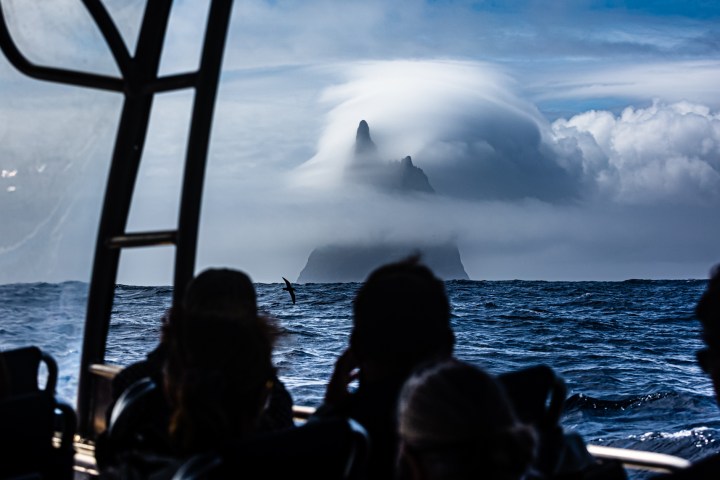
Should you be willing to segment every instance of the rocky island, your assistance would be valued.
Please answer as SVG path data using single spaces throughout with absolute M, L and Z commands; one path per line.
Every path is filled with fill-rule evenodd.
M 314 249 L 310 255 L 306 265 L 300 274 L 297 282 L 306 283 L 327 283 L 362 282 L 374 268 L 388 262 L 404 258 L 414 253 L 422 254 L 422 261 L 432 269 L 438 277 L 445 280 L 469 278 L 464 269 L 457 246 L 452 243 L 438 245 L 400 245 L 396 244 L 366 245 L 330 245 Z
M 395 243 L 365 244 L 333 244 L 314 248 L 297 280 L 300 283 L 325 283 L 362 282 L 372 270 L 385 263 L 398 260 L 414 254 L 420 254 L 423 262 L 428 265 L 442 280 L 469 279 L 462 263 L 459 250 L 454 242 L 428 243 L 426 239 L 418 239 L 417 242 L 399 244 Z M 378 158 L 377 148 L 371 138 L 368 123 L 364 119 L 358 126 L 353 158 L 346 171 L 346 178 L 349 182 L 366 184 L 381 190 L 407 194 L 420 192 L 430 194 L 435 192 L 423 170 L 414 165 L 410 156 L 406 156 L 402 160 L 385 162 Z

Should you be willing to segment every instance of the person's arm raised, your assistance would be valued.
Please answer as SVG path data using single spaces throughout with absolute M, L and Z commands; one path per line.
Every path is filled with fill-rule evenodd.
M 333 372 L 327 387 L 324 400 L 326 405 L 336 405 L 345 401 L 350 394 L 349 387 L 350 383 L 357 379 L 359 374 L 357 359 L 349 347 L 340 355 L 336 361 Z

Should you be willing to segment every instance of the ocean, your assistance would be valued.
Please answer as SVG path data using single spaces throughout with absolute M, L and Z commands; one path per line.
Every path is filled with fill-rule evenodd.
M 705 286 L 706 280 L 632 280 L 621 282 L 449 281 L 446 285 L 453 309 L 452 323 L 457 337 L 456 356 L 496 374 L 538 364 L 550 365 L 568 384 L 568 401 L 562 420 L 565 430 L 579 432 L 588 443 L 661 452 L 694 460 L 720 451 L 720 413 L 710 381 L 695 363 L 695 351 L 702 347 L 699 324 L 692 312 Z M 346 346 L 351 325 L 351 303 L 359 283 L 296 284 L 297 303 L 293 305 L 282 284 L 256 284 L 260 309 L 277 319 L 283 333 L 275 357 L 281 377 L 298 405 L 318 407 L 337 354 Z M 79 282 L 0 285 L 0 350 L 35 344 L 53 355 L 59 364 L 58 397 L 74 406 L 88 284 Z M 106 361 L 123 366 L 140 359 L 157 344 L 161 317 L 170 304 L 172 287 L 117 286 Z M 632 473 L 631 478 L 645 478 L 645 474 Z

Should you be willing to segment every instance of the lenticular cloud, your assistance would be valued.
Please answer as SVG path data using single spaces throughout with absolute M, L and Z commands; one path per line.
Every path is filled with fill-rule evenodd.
M 555 149 L 561 162 L 567 164 L 577 163 L 581 165 L 586 185 L 595 187 L 598 194 L 620 203 L 636 204 L 665 203 L 704 204 L 720 201 L 720 114 L 711 112 L 706 106 L 684 102 L 666 104 L 656 101 L 647 108 L 627 107 L 618 117 L 607 111 L 589 111 L 570 118 L 557 120 L 551 125 Z
M 473 62 L 439 61 L 398 61 L 370 62 L 348 66 L 344 73 L 349 80 L 324 91 L 323 100 L 332 107 L 328 112 L 326 128 L 319 141 L 317 154 L 298 170 L 297 176 L 304 185 L 321 186 L 337 182 L 353 144 L 358 121 L 366 120 L 382 157 L 392 161 L 410 155 L 415 165 L 424 170 L 435 190 L 443 196 L 475 200 L 510 200 L 533 198 L 548 201 L 560 201 L 577 197 L 575 173 L 558 164 L 552 152 L 542 140 L 550 126 L 533 105 L 512 92 L 513 80 L 493 66 Z
M 330 106 L 316 155 L 294 172 L 307 186 L 337 185 L 354 141 L 355 131 L 360 120 L 367 120 L 374 140 L 383 156 L 389 160 L 412 156 L 413 164 L 423 169 L 436 192 L 442 196 L 473 201 L 513 201 L 532 199 L 555 204 L 595 201 L 624 205 L 676 204 L 681 205 L 716 205 L 720 200 L 720 114 L 703 105 L 688 102 L 666 103 L 658 100 L 643 108 L 629 106 L 619 115 L 606 111 L 589 111 L 550 123 L 533 104 L 514 91 L 515 81 L 491 65 L 469 62 L 435 61 L 386 61 L 347 65 L 343 72 L 348 80 L 325 90 L 323 100 Z

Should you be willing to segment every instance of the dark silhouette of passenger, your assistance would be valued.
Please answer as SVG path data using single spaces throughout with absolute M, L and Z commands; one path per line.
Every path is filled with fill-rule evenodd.
M 193 279 L 188 287 L 182 302 L 184 312 L 196 314 L 202 313 L 223 314 L 240 319 L 258 317 L 255 289 L 248 276 L 242 272 L 230 269 L 206 269 Z M 131 384 L 148 376 L 161 385 L 163 381 L 163 369 L 167 356 L 167 345 L 166 336 L 169 329 L 172 313 L 169 309 L 163 318 L 163 328 L 158 346 L 148 354 L 145 360 L 130 365 L 124 369 L 114 378 L 112 383 L 113 399 L 116 400 Z M 260 427 L 265 430 L 283 429 L 294 426 L 292 415 L 293 399 L 279 378 L 274 378 L 268 409 L 264 412 Z M 186 314 L 182 318 L 189 318 Z
M 194 279 L 188 287 L 183 302 L 184 311 L 191 316 L 196 315 L 202 318 L 203 315 L 228 315 L 240 321 L 247 319 L 254 321 L 258 318 L 262 318 L 266 323 L 275 324 L 270 318 L 258 311 L 255 289 L 250 279 L 245 273 L 235 270 L 222 268 L 205 270 Z M 294 427 L 292 410 L 293 400 L 290 394 L 275 373 L 271 378 L 272 386 L 267 407 L 264 411 L 260 420 L 260 429 L 264 431 L 270 431 Z M 248 364 L 247 368 L 252 368 L 252 364 Z
M 235 311 L 222 304 L 222 297 L 215 303 L 204 304 L 212 296 L 208 290 L 199 293 L 199 298 L 193 299 L 192 294 L 197 292 L 190 288 L 188 304 L 197 299 L 197 308 L 184 309 L 170 322 L 168 330 L 168 354 L 164 387 L 172 409 L 169 430 L 174 446 L 183 455 L 221 449 L 232 441 L 260 431 L 261 418 L 269 402 L 270 394 L 277 380 L 276 371 L 271 359 L 276 331 L 274 325 L 265 317 L 256 314 L 254 302 L 234 305 Z M 217 279 L 213 271 L 198 279 L 200 284 L 207 280 L 209 288 Z M 223 277 L 244 274 L 223 272 L 216 275 Z M 237 281 L 234 287 L 243 286 Z
M 417 370 L 404 385 L 398 404 L 398 429 L 400 441 L 397 480 L 477 479 L 483 478 L 514 480 L 523 478 L 533 459 L 536 445 L 536 435 L 533 429 L 519 422 L 501 385 L 496 379 L 482 370 L 465 362 L 449 359 Z
M 231 427 L 236 435 L 246 430 L 275 431 L 294 427 L 291 396 L 277 376 L 271 357 L 277 330 L 272 320 L 258 312 L 254 287 L 249 277 L 244 272 L 228 269 L 208 269 L 196 276 L 189 284 L 179 308 L 170 310 L 165 316 L 160 344 L 143 362 L 129 367 L 127 376 L 118 378 L 118 386 L 130 383 L 132 378 L 140 375 L 151 378 L 156 386 L 149 401 L 134 413 L 130 441 L 114 442 L 112 432 L 100 441 L 97 449 L 99 466 L 112 464 L 118 456 L 128 449 L 165 454 L 183 454 L 194 449 L 196 441 L 207 442 L 224 441 L 229 433 L 225 429 Z M 256 409 L 254 403 L 261 395 L 263 403 Z
M 451 357 L 455 339 L 450 323 L 450 306 L 443 282 L 435 276 L 431 270 L 419 262 L 419 256 L 411 258 L 379 267 L 370 274 L 359 290 L 353 302 L 353 325 L 348 348 L 339 356 L 327 388 L 323 404 L 310 419 L 337 416 L 355 419 L 368 431 L 371 444 L 367 478 L 388 479 L 393 477 L 397 452 L 397 399 L 403 384 L 414 368 L 426 361 Z M 349 386 L 357 378 L 358 388 L 351 392 Z
M 697 352 L 697 359 L 700 366 L 705 373 L 709 375 L 714 387 L 717 402 L 720 406 L 720 264 L 713 266 L 707 287 L 696 306 L 695 313 L 702 326 L 702 338 L 706 346 Z M 720 478 L 720 454 L 715 454 L 696 462 L 687 469 L 675 473 L 671 475 L 657 477 L 657 478 L 697 480 Z

